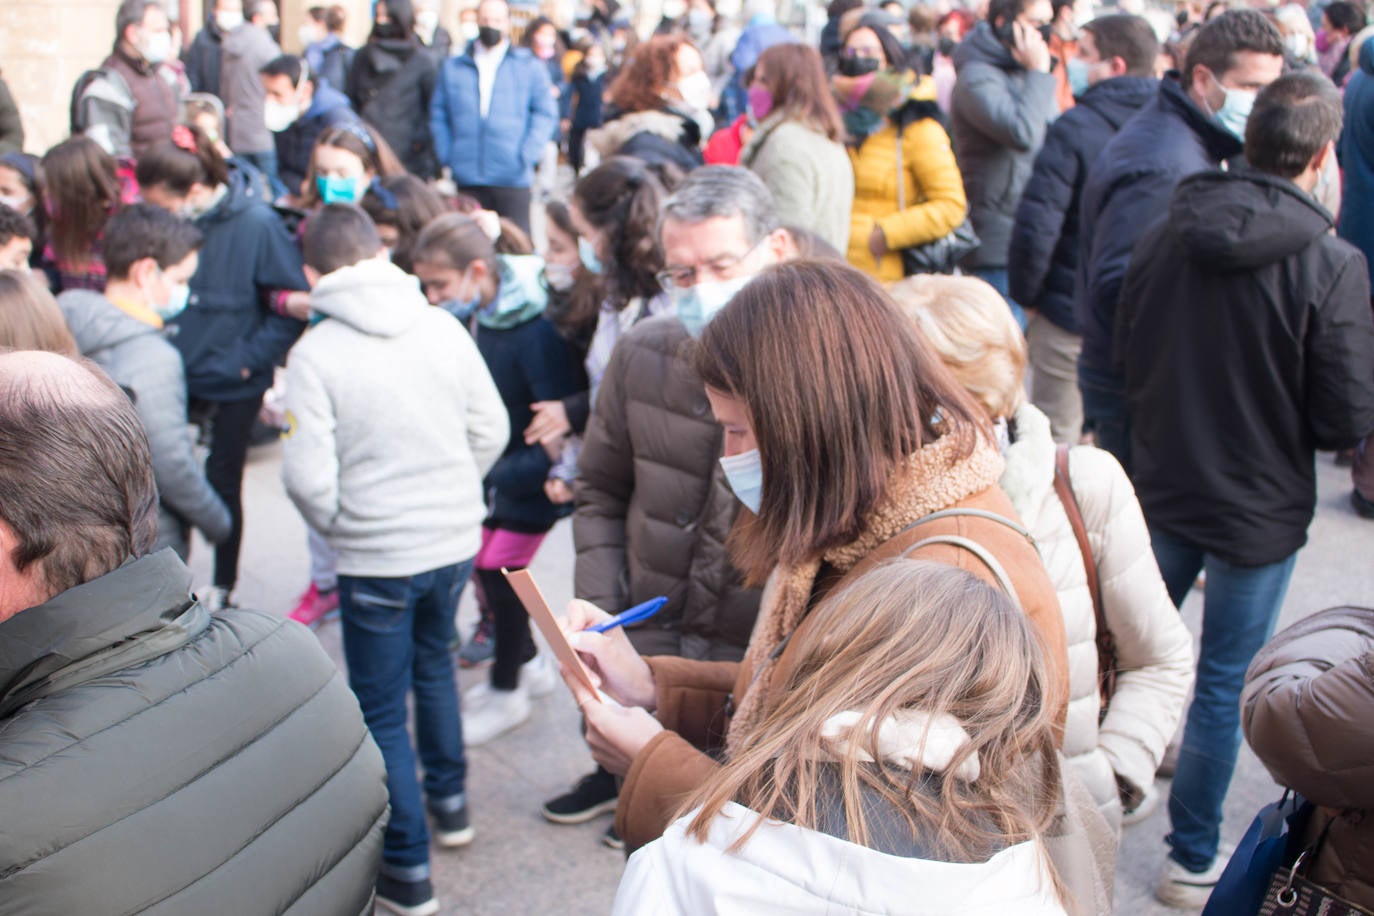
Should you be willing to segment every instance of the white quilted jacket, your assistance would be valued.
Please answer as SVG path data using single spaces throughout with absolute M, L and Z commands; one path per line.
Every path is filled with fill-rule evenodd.
M 1151 785 L 1158 762 L 1179 721 L 1193 674 L 1193 642 L 1167 593 L 1153 555 L 1143 515 L 1126 474 L 1111 454 L 1093 447 L 1074 447 L 1070 453 L 1070 476 L 1099 572 L 1106 621 L 1115 638 L 1119 670 L 1114 697 L 1100 726 L 1097 677 L 1096 624 L 1082 557 L 1067 515 L 1053 487 L 1055 450 L 1047 417 L 1027 403 L 1013 416 L 1014 440 L 1005 453 L 1006 469 L 1000 482 L 1037 543 L 1063 610 L 1070 672 L 1070 698 L 1063 752 L 1113 825 L 1121 822 L 1117 778 L 1140 792 Z

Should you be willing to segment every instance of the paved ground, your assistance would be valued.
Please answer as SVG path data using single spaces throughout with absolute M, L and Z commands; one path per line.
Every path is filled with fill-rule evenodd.
M 548 825 L 538 814 L 540 802 L 564 790 L 591 766 L 580 738 L 576 708 L 562 686 L 552 697 L 536 701 L 531 722 L 471 754 L 468 790 L 478 834 L 472 846 L 460 851 L 435 853 L 436 884 L 447 914 L 598 914 L 608 912 L 623 865 L 622 855 L 599 844 L 608 817 L 577 827 Z M 1319 507 L 1309 546 L 1300 554 L 1280 626 L 1328 606 L 1345 603 L 1374 604 L 1374 524 L 1357 518 L 1348 505 L 1349 475 L 1319 458 Z M 247 529 L 238 597 L 242 605 L 285 614 L 308 582 L 304 526 L 281 490 L 276 448 L 259 449 L 249 467 L 246 486 Z M 1155 903 L 1150 893 L 1164 854 L 1165 815 L 1162 807 L 1150 820 L 1129 830 L 1122 842 L 1116 889 L 1117 914 L 1167 914 L 1176 912 Z M 1224 837 L 1233 841 L 1243 832 L 1255 810 L 1276 796 L 1273 782 L 1246 749 L 1228 800 Z M 571 538 L 566 522 L 553 532 L 533 568 L 552 605 L 559 608 L 571 596 Z M 341 664 L 338 625 L 326 624 L 319 632 L 320 641 Z M 208 553 L 201 543 L 192 561 L 198 584 L 208 581 Z M 1185 607 L 1185 616 L 1196 633 L 1200 603 L 1195 594 Z M 466 595 L 460 619 L 470 625 L 473 609 Z M 481 674 L 464 672 L 464 687 L 477 682 Z

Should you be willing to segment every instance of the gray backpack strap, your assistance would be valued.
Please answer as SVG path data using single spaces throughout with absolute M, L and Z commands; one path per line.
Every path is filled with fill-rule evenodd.
M 996 513 L 984 510 L 971 508 L 951 508 L 926 515 L 905 527 L 902 531 L 908 531 L 924 523 L 943 518 L 963 516 L 976 517 L 995 522 L 1011 529 L 1027 540 L 1038 552 L 1039 548 L 1031 532 L 1021 524 Z
M 904 558 L 923 547 L 936 544 L 944 544 L 964 549 L 979 558 L 992 573 L 1000 587 L 1019 607 L 1023 606 L 1008 574 L 1000 562 L 980 544 L 968 538 L 956 535 L 937 535 L 919 541 L 903 550 L 900 556 Z M 978 510 L 967 510 L 970 514 Z M 992 515 L 981 512 L 977 514 Z M 1009 520 L 1002 519 L 1013 525 Z

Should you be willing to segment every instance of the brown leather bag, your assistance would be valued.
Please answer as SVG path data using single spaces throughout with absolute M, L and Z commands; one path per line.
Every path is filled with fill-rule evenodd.
M 1069 470 L 1069 446 L 1059 445 L 1056 452 L 1054 487 L 1067 515 L 1081 554 L 1094 610 L 1098 659 L 1099 691 L 1101 699 L 1101 709 L 1105 711 L 1115 690 L 1117 670 L 1117 656 L 1114 639 L 1107 625 L 1103 609 L 1101 589 L 1096 561 L 1092 553 L 1079 505 L 1073 491 Z

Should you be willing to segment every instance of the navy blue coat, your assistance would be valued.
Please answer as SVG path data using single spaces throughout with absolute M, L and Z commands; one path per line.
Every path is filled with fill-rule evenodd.
M 601 126 L 604 116 L 603 100 L 604 84 L 607 74 L 603 73 L 594 78 L 587 75 L 575 75 L 570 84 L 567 94 L 571 111 L 571 128 L 584 130 Z
M 573 510 L 571 505 L 556 506 L 545 497 L 543 487 L 552 463 L 541 444 L 526 445 L 521 434 L 534 417 L 529 405 L 537 401 L 557 401 L 585 387 L 585 377 L 579 378 L 580 366 L 577 352 L 548 319 L 541 315 L 509 329 L 497 329 L 478 325 L 476 342 L 507 409 L 512 433 L 507 448 L 487 476 L 492 521 L 532 532 L 546 530 Z
M 307 290 L 300 251 L 271 206 L 253 191 L 241 171 L 231 170 L 228 194 L 215 207 L 195 221 L 204 236 L 197 270 L 190 282 L 191 296 L 187 310 L 175 321 L 173 341 L 185 362 L 188 395 L 213 401 L 241 400 L 261 395 L 272 385 L 274 368 L 302 332 L 306 323 L 276 314 L 267 299 L 272 290 Z
M 1340 159 L 1345 173 L 1345 198 L 1338 229 L 1339 235 L 1361 250 L 1370 265 L 1374 265 L 1374 42 L 1366 41 L 1360 51 L 1359 68 L 1351 78 L 1344 92 L 1344 127 L 1339 146 Z
M 1008 271 L 1011 297 L 1026 307 L 1036 309 L 1051 323 L 1072 333 L 1080 333 L 1074 314 L 1074 284 L 1079 251 L 1079 209 L 1088 171 L 1110 139 L 1132 115 L 1158 93 L 1158 80 L 1146 77 L 1124 76 L 1108 79 L 1089 87 L 1071 108 L 1050 127 L 1017 211 L 1009 249 Z
M 316 140 L 326 128 L 359 122 L 359 116 L 352 110 L 348 98 L 341 92 L 323 83 L 317 86 L 311 105 L 303 115 L 285 130 L 275 134 L 278 176 L 291 194 L 298 194 L 308 169 Z
M 1133 249 L 1147 228 L 1167 215 L 1173 189 L 1186 176 L 1217 168 L 1222 161 L 1241 154 L 1242 141 L 1216 122 L 1187 96 L 1174 74 L 1162 81 L 1156 99 L 1134 115 L 1108 143 L 1090 170 L 1083 193 L 1080 217 L 1080 250 L 1075 287 L 1075 314 L 1084 340 L 1079 366 L 1101 376 L 1120 379 L 1112 360 L 1113 332 L 1117 302 Z

